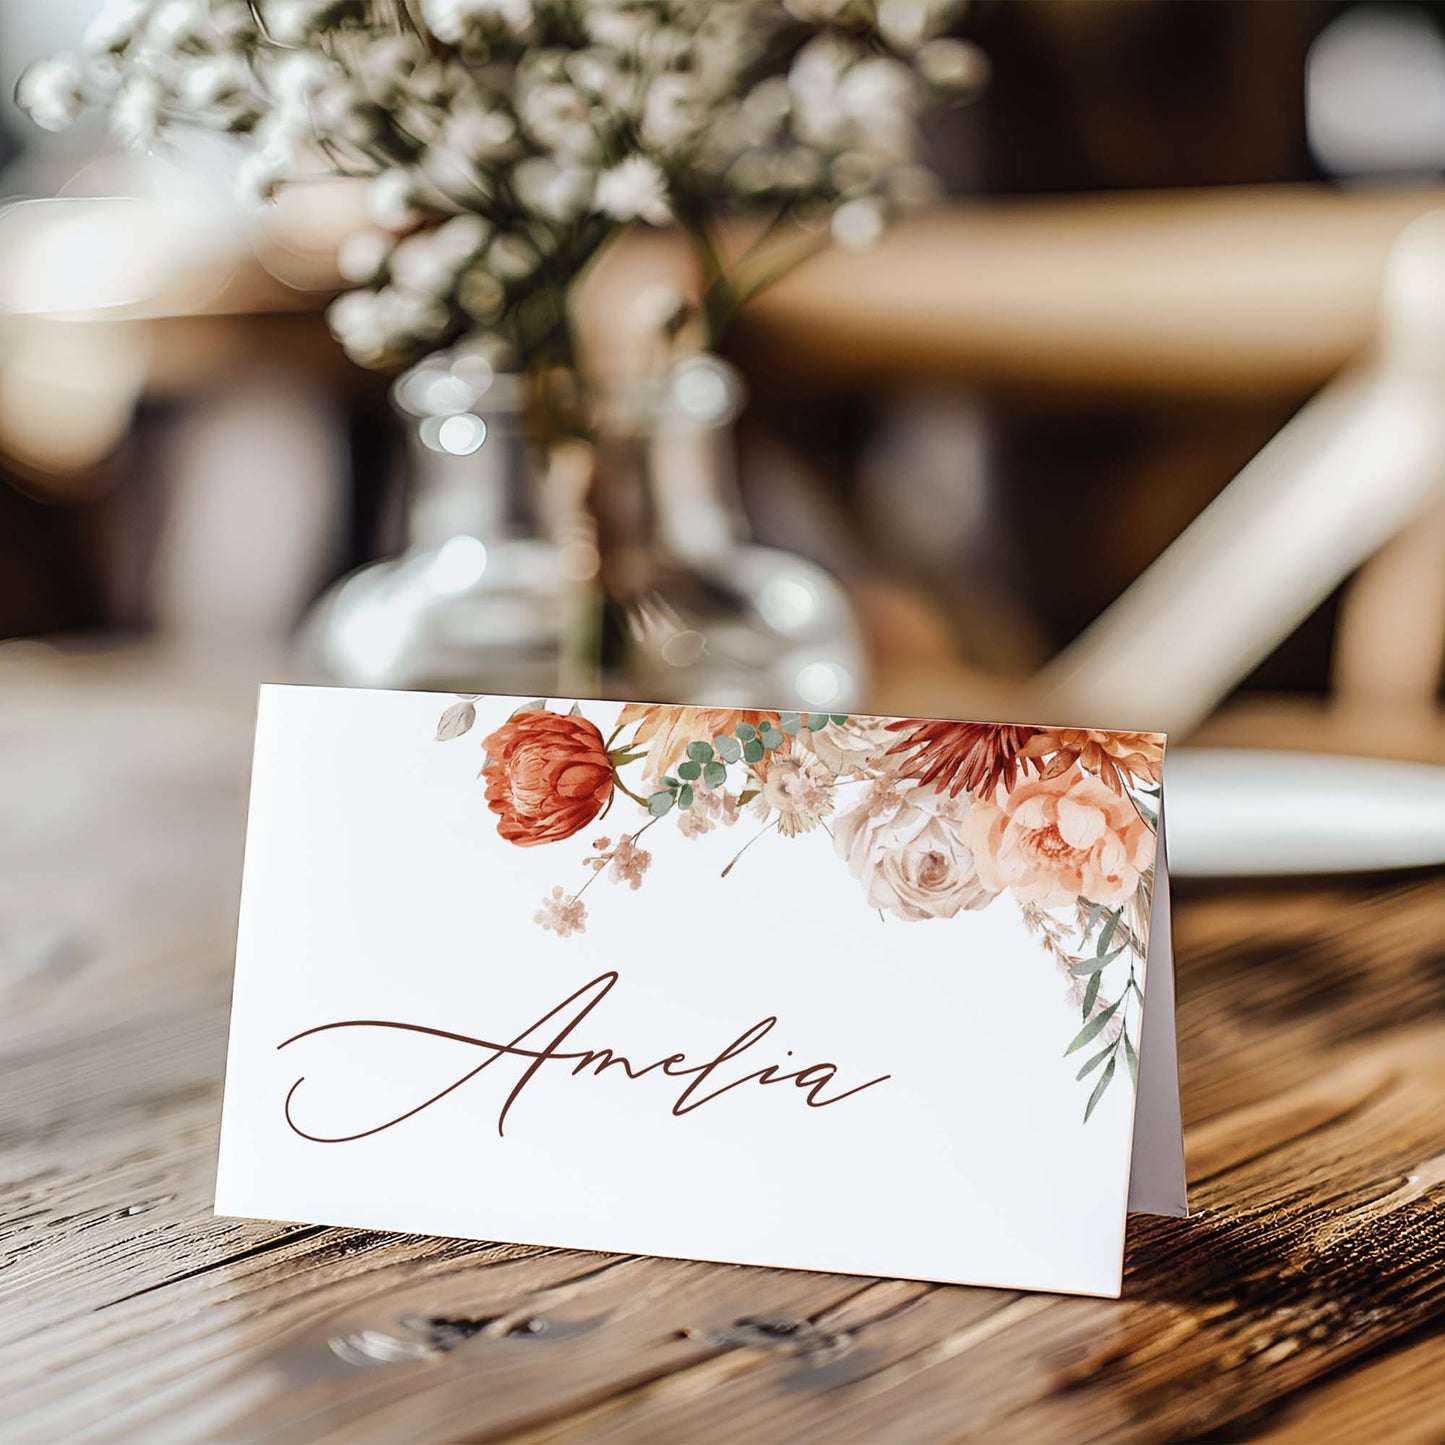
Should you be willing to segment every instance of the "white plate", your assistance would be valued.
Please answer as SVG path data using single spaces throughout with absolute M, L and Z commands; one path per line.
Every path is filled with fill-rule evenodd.
M 1165 811 L 1170 873 L 1178 876 L 1227 877 L 1368 871 L 1445 863 L 1445 768 L 1422 764 L 1283 752 L 1181 748 L 1169 750 L 1165 773 Z

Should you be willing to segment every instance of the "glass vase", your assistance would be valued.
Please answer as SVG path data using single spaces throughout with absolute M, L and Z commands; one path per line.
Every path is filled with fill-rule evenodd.
M 865 682 L 862 639 L 845 591 L 827 572 L 805 558 L 751 541 L 739 496 L 734 424 L 745 402 L 745 388 L 735 369 L 717 357 L 703 354 L 683 361 L 664 374 L 620 389 L 608 397 L 599 414 L 594 502 L 605 600 L 601 644 L 602 687 L 613 696 L 719 705 L 853 710 L 860 702 Z
M 330 680 L 358 686 L 549 695 L 558 689 L 567 601 L 558 547 L 541 512 L 543 459 L 529 442 L 525 422 L 525 385 L 519 376 L 492 375 L 485 362 L 466 358 L 425 363 L 399 378 L 392 396 L 408 430 L 408 545 L 401 555 L 365 566 L 338 583 L 316 606 L 302 633 L 305 660 Z

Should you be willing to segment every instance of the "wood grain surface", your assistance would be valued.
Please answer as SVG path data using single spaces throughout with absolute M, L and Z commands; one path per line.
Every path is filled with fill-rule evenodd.
M 210 1209 L 254 693 L 233 673 L 142 654 L 76 660 L 6 647 L 0 658 L 0 1426 L 5 1439 L 707 1441 L 1438 1440 L 1445 1436 L 1445 1287 L 1445 881 L 1438 875 L 1178 890 L 1180 1060 L 1194 1218 L 1131 1221 L 1124 1300 L 1115 1302 L 217 1219 Z

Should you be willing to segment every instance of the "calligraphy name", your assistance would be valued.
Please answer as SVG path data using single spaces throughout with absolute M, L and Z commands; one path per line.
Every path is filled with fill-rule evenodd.
M 294 1104 L 306 1076 L 296 1079 L 285 1099 L 285 1122 L 301 1137 L 317 1143 L 345 1143 L 372 1136 L 407 1122 L 504 1061 L 523 1065 L 499 1109 L 497 1133 L 504 1137 L 508 1115 L 526 1088 L 544 1067 L 569 1066 L 573 1076 L 599 1077 L 614 1069 L 631 1081 L 654 1075 L 687 1080 L 671 1106 L 670 1114 L 679 1118 L 748 1083 L 763 1086 L 792 1083 L 811 1109 L 831 1106 L 888 1080 L 886 1074 L 830 1094 L 839 1069 L 832 1061 L 791 1069 L 778 1062 L 737 1074 L 740 1059 L 755 1050 L 778 1023 L 776 1015 L 760 1019 L 705 1062 L 692 1063 L 679 1051 L 638 1067 L 610 1047 L 586 1049 L 568 1045 L 573 1033 L 618 984 L 619 974 L 609 970 L 581 987 L 505 1043 L 416 1024 L 383 1019 L 351 1019 L 322 1024 L 302 1031 L 276 1046 L 282 1050 L 318 1034 L 338 1031 L 391 1030 L 463 1044 L 486 1055 L 450 1083 L 403 1112 L 364 1129 L 341 1135 L 323 1135 L 304 1128 L 297 1120 Z

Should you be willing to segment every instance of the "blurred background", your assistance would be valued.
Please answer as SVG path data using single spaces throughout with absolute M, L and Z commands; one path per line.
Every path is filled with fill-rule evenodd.
M 990 71 L 978 98 L 929 122 L 928 149 L 946 196 L 867 251 L 828 250 L 760 297 L 730 332 L 725 350 L 747 391 L 735 421 L 736 481 L 753 540 L 817 564 L 841 583 L 862 650 L 838 697 L 878 710 L 968 716 L 1051 715 L 1237 741 L 1288 742 L 1440 759 L 1439 700 L 1445 645 L 1445 428 L 1438 422 L 1445 250 L 1431 223 L 1445 165 L 1445 5 L 1233 0 L 1013 0 L 970 8 L 966 27 Z M 49 136 L 8 103 L 0 121 L 0 629 L 10 654 L 35 659 L 37 646 L 136 659 L 185 656 L 252 674 L 329 675 L 304 637 L 318 597 L 356 567 L 403 552 L 419 527 L 417 423 L 389 403 L 390 376 L 353 365 L 329 335 L 322 310 L 342 286 L 335 258 L 360 204 L 344 183 L 294 188 L 257 214 L 236 206 L 216 139 L 141 155 L 120 150 L 95 123 Z M 92 12 L 89 0 L 8 0 L 0 14 L 0 88 L 8 96 L 27 62 L 72 44 Z M 665 232 L 636 233 L 587 281 L 604 343 L 672 253 Z M 450 457 L 479 479 L 492 445 Z

